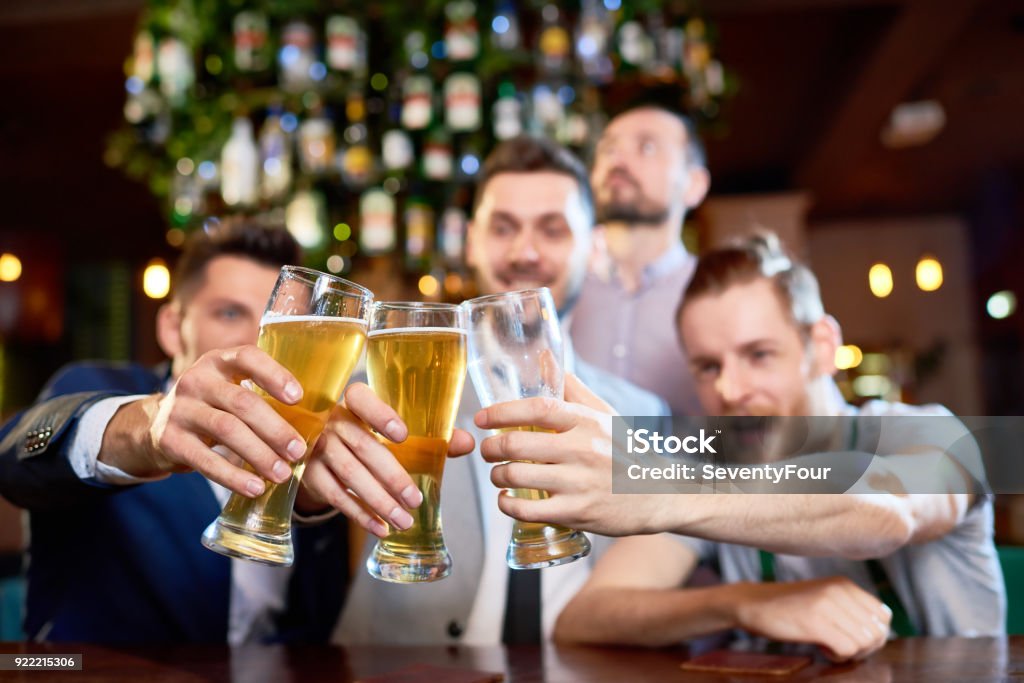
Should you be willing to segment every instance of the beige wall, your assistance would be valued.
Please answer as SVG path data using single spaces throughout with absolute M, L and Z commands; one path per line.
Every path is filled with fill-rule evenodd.
M 806 259 L 806 214 L 810 204 L 809 194 L 802 192 L 786 193 L 715 196 L 707 198 L 699 208 L 698 219 L 701 228 L 700 247 L 702 251 L 720 246 L 732 240 L 742 238 L 759 230 L 770 230 L 776 233 L 788 249 L 795 255 Z
M 846 341 L 863 346 L 902 347 L 915 354 L 928 350 L 940 339 L 947 344 L 946 356 L 937 373 L 915 388 L 915 403 L 940 402 L 961 415 L 978 415 L 982 410 L 973 311 L 968 237 L 965 224 L 955 215 L 881 220 L 833 222 L 813 225 L 807 236 L 811 264 L 820 281 L 826 309 L 838 319 L 843 328 Z M 944 284 L 936 292 L 923 292 L 916 287 L 914 272 L 917 261 L 925 252 L 933 255 L 943 264 Z M 868 287 L 868 269 L 877 261 L 885 262 L 893 271 L 895 289 L 887 299 L 874 298 Z

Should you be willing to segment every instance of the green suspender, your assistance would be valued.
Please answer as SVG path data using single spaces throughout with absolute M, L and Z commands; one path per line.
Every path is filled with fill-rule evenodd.
M 905 608 L 880 562 L 874 558 L 865 562 L 880 598 L 892 610 L 892 617 L 891 626 L 898 636 L 903 637 L 917 636 L 918 632 L 911 621 Z
M 917 631 L 910 619 L 903 603 L 899 597 L 880 562 L 876 559 L 866 560 L 867 568 L 879 597 L 892 611 L 891 627 L 899 637 L 908 637 L 918 635 Z M 759 549 L 759 557 L 763 582 L 776 582 L 774 554 Z M 854 418 L 851 434 L 851 450 L 855 449 L 857 438 L 857 424 Z
M 762 582 L 775 582 L 776 580 L 774 564 L 774 555 L 768 551 L 758 550 L 761 568 Z

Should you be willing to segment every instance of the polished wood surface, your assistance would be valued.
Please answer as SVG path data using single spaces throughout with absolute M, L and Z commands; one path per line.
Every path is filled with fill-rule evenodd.
M 821 660 L 789 676 L 743 676 L 683 672 L 678 665 L 688 657 L 685 649 L 659 649 L 567 647 L 406 647 L 372 646 L 347 648 L 333 647 L 251 647 L 231 648 L 220 646 L 121 647 L 63 644 L 0 643 L 0 653 L 37 654 L 83 653 L 83 671 L 60 672 L 0 672 L 0 680 L 41 682 L 45 681 L 92 682 L 142 681 L 146 683 L 189 682 L 271 683 L 332 681 L 342 683 L 393 672 L 416 663 L 505 673 L 510 683 L 540 681 L 578 683 L 670 681 L 679 680 L 702 682 L 739 681 L 800 681 L 825 680 L 834 683 L 855 683 L 970 681 L 978 683 L 1024 679 L 1024 637 L 1015 636 L 1004 639 L 912 638 L 893 641 L 873 657 L 856 664 L 836 666 Z

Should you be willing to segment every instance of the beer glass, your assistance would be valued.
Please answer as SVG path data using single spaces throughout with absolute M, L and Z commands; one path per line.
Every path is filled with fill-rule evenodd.
M 469 350 L 469 373 L 483 406 L 529 397 L 562 398 L 564 389 L 563 344 L 557 313 L 549 289 L 541 288 L 480 297 L 466 301 Z M 589 540 L 581 532 L 557 525 L 516 521 L 506 557 L 508 565 L 514 569 L 532 569 L 568 563 L 587 555 L 590 550 Z M 546 491 L 527 489 L 511 489 L 512 496 L 537 500 L 547 498 Z M 514 429 L 525 431 L 545 431 L 535 427 L 525 426 Z
M 369 290 L 338 277 L 305 268 L 285 266 L 281 270 L 261 322 L 257 345 L 292 373 L 304 389 L 300 403 L 289 405 L 279 402 L 256 385 L 252 388 L 300 433 L 307 445 L 307 456 L 292 464 L 292 477 L 282 485 L 268 482 L 264 493 L 255 499 L 233 493 L 219 516 L 203 533 L 202 542 L 204 546 L 219 553 L 272 565 L 291 565 L 294 556 L 291 540 L 291 513 L 309 452 L 325 425 L 331 410 L 338 401 L 364 346 L 372 295 Z
M 466 338 L 461 307 L 450 304 L 383 302 L 373 306 L 367 343 L 367 369 L 369 384 L 379 398 L 394 408 L 410 431 L 403 443 L 384 442 L 411 477 L 423 496 L 423 503 L 412 512 L 415 523 L 407 530 L 391 529 L 387 537 L 378 541 L 365 566 L 372 577 L 386 581 L 401 583 L 434 581 L 450 575 L 452 560 L 443 539 L 440 494 L 442 475 L 464 385 L 466 369 Z

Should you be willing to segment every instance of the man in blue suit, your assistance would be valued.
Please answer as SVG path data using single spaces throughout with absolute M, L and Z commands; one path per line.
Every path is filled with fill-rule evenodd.
M 341 607 L 348 574 L 346 525 L 338 520 L 295 530 L 296 562 L 293 568 L 275 568 L 222 557 L 203 548 L 198 539 L 232 491 L 257 497 L 269 481 L 281 482 L 291 475 L 287 463 L 302 456 L 305 448 L 294 429 L 239 382 L 247 377 L 286 404 L 298 401 L 302 390 L 291 374 L 255 346 L 260 318 L 281 266 L 301 260 L 298 247 L 286 230 L 228 221 L 219 230 L 194 234 L 177 265 L 173 299 L 159 310 L 157 340 L 172 362 L 154 369 L 135 364 L 81 363 L 68 366 L 49 382 L 35 405 L 0 428 L 0 494 L 30 511 L 31 540 L 25 632 L 34 640 L 112 642 L 247 642 L 274 639 L 325 641 Z M 370 508 L 394 518 L 397 499 L 405 509 L 420 502 L 402 494 L 413 484 L 380 444 L 365 438 L 353 447 L 337 436 L 329 444 L 345 458 L 384 463 L 384 477 L 352 488 L 366 497 Z M 353 385 L 346 394 L 347 408 L 382 433 L 404 439 L 405 425 L 363 385 Z M 256 471 L 244 470 L 239 453 Z

